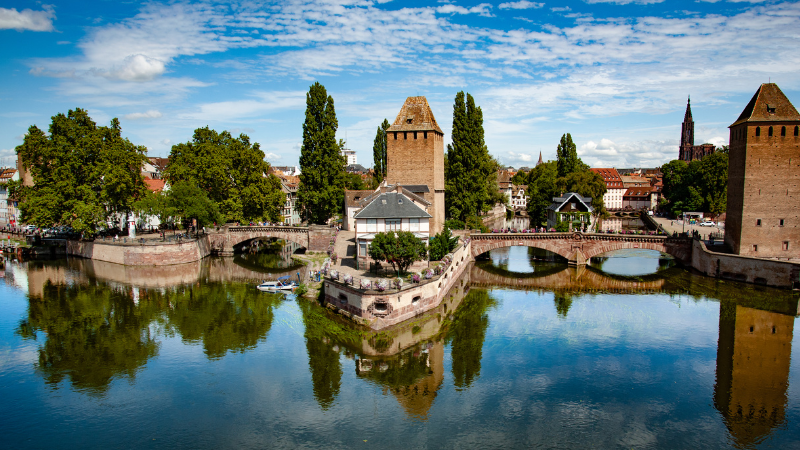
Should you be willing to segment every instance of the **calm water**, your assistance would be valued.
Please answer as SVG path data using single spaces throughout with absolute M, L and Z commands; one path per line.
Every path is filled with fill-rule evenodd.
M 4 448 L 355 448 L 800 448 L 800 358 L 792 337 L 798 298 L 789 293 L 700 278 L 662 262 L 653 253 L 634 253 L 593 261 L 594 268 L 572 269 L 554 263 L 532 262 L 527 248 L 515 247 L 471 268 L 459 289 L 437 310 L 401 327 L 380 333 L 355 328 L 311 302 L 257 292 L 252 283 L 265 276 L 248 264 L 228 258 L 159 270 L 124 267 L 82 260 L 9 263 L 0 290 L 0 426 Z

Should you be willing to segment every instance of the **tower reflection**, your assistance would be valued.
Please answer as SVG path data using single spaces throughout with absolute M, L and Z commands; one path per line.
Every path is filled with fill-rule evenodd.
M 740 448 L 748 448 L 760 442 L 784 421 L 786 405 L 794 320 L 794 316 L 742 306 L 730 301 L 722 301 L 720 306 L 719 339 L 717 358 L 717 378 L 714 391 L 714 405 L 721 414 L 736 446 Z

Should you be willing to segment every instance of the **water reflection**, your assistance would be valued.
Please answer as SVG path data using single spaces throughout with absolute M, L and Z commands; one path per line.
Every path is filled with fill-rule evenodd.
M 303 264 L 292 256 L 304 247 L 294 242 L 272 238 L 263 240 L 257 239 L 250 242 L 243 252 L 235 255 L 234 262 L 244 267 L 255 270 L 268 271 L 292 269 L 299 269 Z
M 27 286 L 29 302 L 27 316 L 20 321 L 17 332 L 21 338 L 40 341 L 37 369 L 47 383 L 56 386 L 66 379 L 76 389 L 92 393 L 104 393 L 114 378 L 122 377 L 132 379 L 141 367 L 158 354 L 157 329 L 176 334 L 186 343 L 201 343 L 208 359 L 220 358 L 229 352 L 244 352 L 265 340 L 273 320 L 273 309 L 284 297 L 279 294 L 265 294 L 254 290 L 250 284 L 213 282 L 163 287 L 164 280 L 176 280 L 197 279 L 203 271 L 195 264 L 168 267 L 160 278 L 150 278 L 151 268 L 142 268 L 139 274 L 133 268 L 93 261 L 72 259 L 48 262 L 34 261 L 26 263 L 26 272 L 15 271 L 16 282 Z M 121 274 L 128 274 L 134 282 L 141 278 L 137 286 L 120 283 Z M 97 274 L 104 274 L 110 278 L 100 278 Z
M 590 266 L 611 275 L 620 275 L 629 277 L 653 274 L 668 269 L 676 264 L 674 258 L 669 255 L 652 250 L 642 249 L 623 249 L 603 254 L 602 256 L 590 258 Z
M 133 289 L 114 288 L 102 283 L 93 283 L 70 285 L 61 284 L 55 285 L 48 280 L 44 285 L 36 287 L 35 294 L 30 296 L 28 314 L 20 321 L 18 333 L 22 338 L 40 341 L 37 370 L 47 383 L 55 387 L 66 378 L 76 389 L 92 393 L 103 393 L 114 378 L 121 377 L 134 378 L 137 372 L 148 360 L 157 354 L 159 346 L 149 326 L 163 310 L 164 305 L 157 302 L 140 301 L 138 305 L 133 303 Z
M 723 300 L 720 305 L 719 338 L 717 357 L 717 378 L 714 390 L 714 405 L 722 415 L 727 427 L 739 448 L 751 448 L 765 439 L 773 430 L 784 422 L 786 405 L 794 320 L 793 316 L 741 306 L 731 301 Z
M 456 422 L 469 430 L 464 440 L 513 447 L 643 446 L 664 448 L 737 446 L 743 448 L 786 443 L 797 420 L 797 399 L 791 400 L 790 357 L 798 295 L 787 292 L 696 276 L 675 267 L 658 267 L 647 275 L 606 274 L 614 258 L 601 262 L 603 271 L 532 260 L 527 248 L 518 248 L 469 268 L 436 310 L 380 332 L 356 325 L 309 300 L 290 301 L 255 291 L 250 280 L 259 280 L 264 274 L 223 258 L 156 271 L 72 260 L 9 266 L 5 283 L 27 286 L 26 313 L 13 315 L 16 334 L 37 350 L 33 385 L 62 386 L 105 398 L 86 406 L 108 430 L 140 423 L 143 417 L 111 411 L 123 403 L 147 410 L 131 397 L 165 388 L 152 380 L 171 376 L 187 357 L 170 338 L 176 337 L 209 364 L 184 375 L 190 387 L 169 386 L 168 395 L 197 397 L 196 416 L 180 408 L 168 411 L 189 424 L 184 436 L 174 427 L 153 424 L 158 433 L 173 433 L 174 443 L 201 430 L 206 437 L 229 429 L 252 428 L 256 448 L 265 433 L 294 445 L 339 442 L 345 434 L 390 448 L 409 445 L 385 437 L 387 428 L 428 447 L 459 446 L 448 432 Z M 50 418 L 57 397 L 81 404 L 65 390 L 42 401 L 35 392 L 27 396 Z M 118 378 L 132 382 L 125 389 L 111 390 Z M 215 415 L 214 423 L 202 421 L 204 415 Z M 41 418 L 29 412 L 25 421 Z

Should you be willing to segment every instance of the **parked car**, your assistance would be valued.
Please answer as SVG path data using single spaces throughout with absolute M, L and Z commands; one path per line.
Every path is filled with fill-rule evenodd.
M 699 224 L 699 226 L 704 227 L 712 227 L 716 226 L 715 222 L 711 221 L 704 221 Z
M 29 232 L 34 232 L 37 228 L 37 226 L 33 225 L 28 225 L 24 227 L 24 231 Z

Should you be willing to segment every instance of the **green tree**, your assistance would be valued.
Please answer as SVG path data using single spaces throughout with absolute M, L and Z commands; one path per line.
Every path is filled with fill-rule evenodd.
M 204 191 L 217 208 L 226 222 L 271 221 L 278 221 L 281 216 L 281 210 L 285 202 L 285 196 L 281 189 L 280 181 L 277 177 L 269 175 L 270 165 L 264 160 L 265 156 L 258 143 L 251 144 L 249 137 L 243 134 L 234 139 L 227 130 L 220 133 L 207 127 L 196 129 L 191 141 L 173 146 L 170 155 L 170 160 L 164 174 L 165 180 L 172 185 L 183 182 L 192 184 Z
M 445 162 L 445 195 L 447 216 L 452 219 L 465 220 L 470 216 L 477 216 L 488 210 L 497 203 L 502 201 L 502 195 L 497 188 L 497 171 L 500 164 L 490 156 L 484 138 L 482 109 L 476 106 L 473 97 L 469 94 L 460 91 L 456 94 L 453 115 L 452 144 L 448 144 Z
M 707 156 L 701 160 L 700 173 L 702 180 L 704 203 L 704 211 L 709 212 L 715 215 L 720 215 L 726 211 L 727 203 L 728 163 L 728 152 L 717 152 Z
M 446 224 L 441 232 L 430 238 L 429 256 L 429 260 L 434 261 L 439 261 L 448 253 L 452 251 L 457 247 L 459 238 L 456 236 L 452 236 L 451 231 Z
M 409 231 L 399 231 L 397 232 L 385 232 L 377 233 L 370 245 L 368 250 L 370 257 L 377 261 L 387 261 L 398 273 L 403 272 L 414 262 L 424 260 L 426 254 L 426 245 Z
M 552 203 L 552 199 L 560 194 L 557 183 L 558 177 L 556 161 L 549 161 L 536 166 L 530 173 L 527 181 L 528 187 L 528 194 L 530 198 L 527 204 L 527 208 L 532 226 L 542 226 L 546 224 L 547 218 L 547 209 Z
M 562 319 L 566 319 L 569 310 L 572 304 L 573 298 L 572 294 L 566 293 L 555 293 L 554 300 L 555 304 L 557 313 Z
M 374 169 L 376 178 L 378 178 L 379 183 L 386 177 L 387 169 L 387 131 L 390 126 L 388 120 L 384 119 L 383 123 L 378 127 L 374 141 L 373 148 Z
M 95 230 L 97 225 L 111 219 L 122 218 L 132 211 L 133 202 L 146 191 L 141 171 L 142 165 L 146 160 L 144 147 L 135 145 L 121 136 L 120 122 L 115 118 L 108 127 L 98 127 L 85 110 L 78 108 L 65 115 L 60 113 L 52 117 L 48 135 L 34 125 L 29 128 L 22 145 L 15 148 L 23 167 L 29 171 L 33 179 L 33 186 L 23 186 L 18 183 L 12 186 L 13 192 L 21 201 L 22 222 L 45 227 L 56 224 L 67 225 L 80 232 Z
M 147 220 L 154 217 L 158 217 L 161 223 L 166 223 L 172 215 L 168 210 L 166 203 L 166 195 L 161 192 L 153 192 L 148 190 L 139 198 L 132 205 L 133 212 L 142 219 Z
M 584 164 L 577 154 L 576 146 L 573 142 L 570 134 L 566 132 L 562 137 L 557 147 L 557 161 L 558 177 L 565 177 L 572 173 L 587 170 L 588 166 Z
M 452 369 L 454 384 L 458 390 L 466 389 L 480 376 L 482 353 L 482 349 L 489 323 L 488 310 L 496 305 L 497 301 L 485 290 L 471 289 L 454 314 L 452 324 L 447 333 L 446 339 L 451 345 Z
M 210 200 L 203 190 L 196 185 L 188 182 L 179 182 L 170 188 L 167 195 L 166 202 L 167 207 L 170 209 L 171 215 L 182 218 L 185 226 L 191 225 L 193 219 L 197 219 L 197 224 L 198 228 L 212 223 L 221 221 L 222 217 L 215 203 Z
M 364 190 L 368 189 L 368 188 L 360 174 L 356 173 L 346 173 L 345 178 L 345 189 L 350 190 Z
M 528 174 L 524 172 L 520 171 L 519 171 L 515 173 L 515 174 L 511 179 L 512 184 L 517 185 L 521 185 L 525 184 L 528 177 Z
M 301 174 L 297 200 L 302 212 L 303 218 L 314 224 L 325 224 L 341 206 L 344 197 L 345 175 L 344 167 L 345 160 L 339 149 L 335 136 L 338 126 L 332 97 L 327 95 L 326 88 L 316 81 L 310 88 L 307 94 L 307 103 L 300 159 Z

